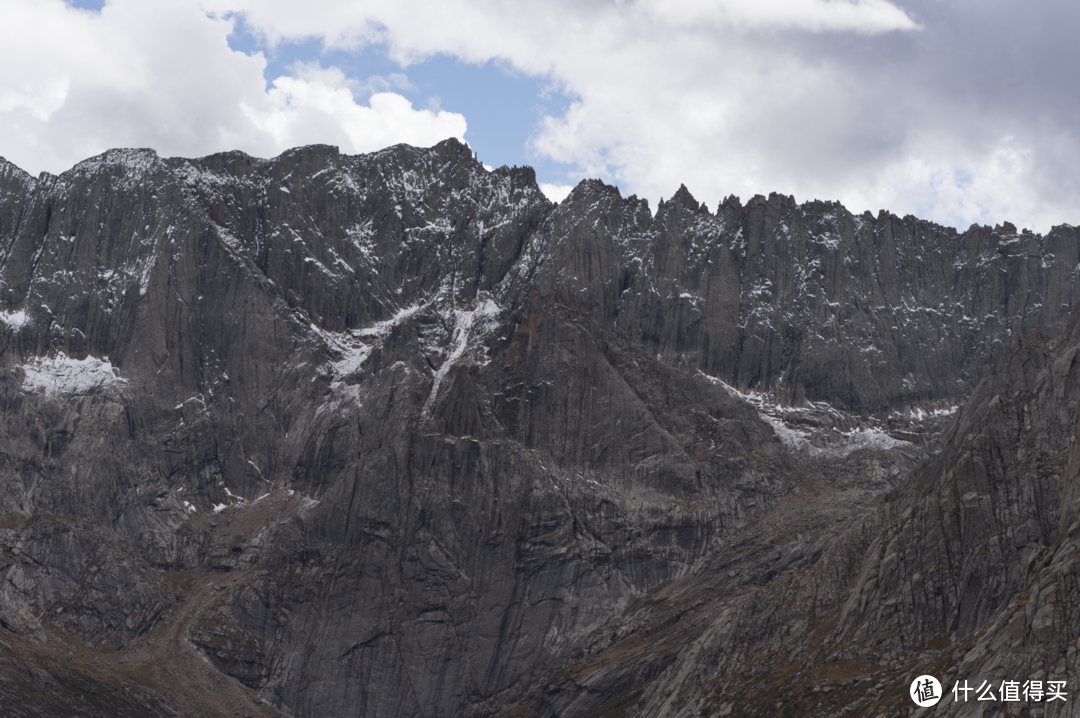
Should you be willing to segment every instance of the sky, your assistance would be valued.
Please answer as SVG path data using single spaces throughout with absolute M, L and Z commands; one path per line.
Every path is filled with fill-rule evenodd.
M 348 153 L 372 152 L 399 142 L 426 147 L 453 135 L 467 141 L 485 166 L 531 165 L 548 196 L 559 201 L 580 179 L 596 177 L 656 204 L 683 184 L 712 208 L 727 195 L 792 194 L 798 200 L 839 200 L 853 212 L 884 209 L 960 228 L 1006 221 L 1041 232 L 1061 223 L 1080 224 L 1080 42 L 1080 3 L 1057 0 L 681 0 L 306 0 L 1 0 L 0 5 L 0 155 L 31 173 L 58 173 L 111 147 L 151 147 L 163 155 L 195 157 L 234 149 L 269 158 L 299 144 L 328 143 Z

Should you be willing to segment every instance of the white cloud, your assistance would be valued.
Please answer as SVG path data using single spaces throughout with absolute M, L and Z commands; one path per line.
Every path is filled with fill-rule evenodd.
M 992 223 L 1009 220 L 1022 226 L 1031 226 L 1030 209 L 1039 206 L 1040 201 L 1034 178 L 1033 153 L 1006 137 L 996 145 L 964 157 L 941 158 L 910 156 L 890 164 L 874 174 L 864 186 L 850 191 L 854 206 L 876 210 L 873 204 L 875 196 L 887 194 L 902 198 L 896 207 L 880 207 L 895 213 L 937 217 L 946 224 L 964 229 L 976 218 L 985 218 Z
M 40 86 L 30 87 L 24 82 L 20 86 L 8 87 L 0 89 L 0 112 L 15 112 L 21 110 L 28 112 L 31 117 L 40 121 L 47 121 L 52 114 L 62 106 L 68 94 L 70 83 L 67 77 L 46 78 Z
M 543 183 L 539 183 L 539 187 L 548 199 L 555 203 L 559 203 L 568 196 L 574 187 L 572 185 Z
M 87 157 L 116 146 L 149 146 L 166 155 L 196 156 L 227 149 L 242 149 L 258 156 L 272 156 L 296 144 L 333 143 L 346 152 L 365 152 L 400 142 L 426 146 L 451 136 L 462 137 L 467 127 L 460 114 L 413 109 L 407 98 L 389 91 L 409 87 L 405 76 L 349 80 L 338 70 L 311 64 L 295 66 L 291 75 L 277 78 L 267 88 L 265 57 L 230 50 L 227 38 L 233 27 L 231 19 L 208 16 L 194 0 L 109 0 L 100 13 L 72 9 L 59 0 L 6 0 L 0 8 L 0 154 L 33 174 L 43 170 L 58 172 Z M 375 91 L 366 104 L 358 102 L 353 92 Z
M 917 24 L 900 8 L 886 0 L 681 0 L 596 1 L 552 0 L 545 3 L 523 3 L 512 0 L 417 0 L 389 3 L 372 0 L 311 0 L 303 4 L 280 0 L 199 0 L 204 8 L 221 16 L 238 12 L 272 44 L 303 37 L 322 37 L 330 46 L 347 47 L 366 42 L 389 41 L 400 58 L 416 58 L 438 53 L 453 54 L 467 60 L 482 61 L 498 56 L 520 62 L 529 56 L 540 65 L 552 65 L 547 51 L 583 35 L 599 38 L 624 39 L 628 30 L 652 30 L 703 26 L 747 30 L 850 31 L 869 34 L 917 28 Z
M 643 11 L 654 21 L 662 24 L 689 27 L 704 25 L 719 27 L 732 27 L 743 30 L 764 29 L 802 30 L 815 32 L 844 31 L 870 34 L 898 30 L 916 29 L 917 25 L 904 11 L 886 0 L 756 0 L 749 2 L 742 0 L 640 0 L 635 6 Z
M 261 102 L 255 107 L 245 107 L 245 113 L 254 125 L 270 135 L 278 146 L 282 148 L 322 142 L 336 144 L 351 152 L 370 152 L 401 142 L 417 146 L 430 146 L 450 136 L 462 137 L 467 129 L 462 115 L 443 111 L 415 110 L 407 99 L 395 93 L 379 92 L 371 95 L 368 106 L 357 105 L 344 73 L 335 68 L 324 69 L 316 64 L 300 64 L 294 67 L 294 76 L 276 78 L 267 96 L 268 102 Z

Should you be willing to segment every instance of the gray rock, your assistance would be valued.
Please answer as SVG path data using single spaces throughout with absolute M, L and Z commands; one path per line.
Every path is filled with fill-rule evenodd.
M 288 715 L 490 715 L 502 709 L 571 716 L 595 709 L 705 710 L 711 697 L 692 693 L 705 656 L 723 671 L 754 663 L 751 654 L 718 646 L 762 646 L 779 662 L 789 640 L 821 640 L 819 616 L 833 615 L 832 657 L 850 661 L 840 627 L 868 641 L 927 642 L 947 631 L 973 637 L 1028 580 L 1021 568 L 992 573 L 1014 558 L 1035 566 L 1067 512 L 1048 508 L 1070 430 L 1068 366 L 1032 395 L 981 388 L 943 437 L 941 454 L 917 473 L 919 486 L 971 484 L 947 504 L 967 533 L 917 540 L 937 519 L 875 509 L 934 440 L 941 419 L 925 413 L 959 404 L 1013 337 L 1061 333 L 1077 296 L 1078 236 L 1065 225 L 1043 237 L 974 227 L 962 235 L 913 218 L 854 216 L 838 205 L 781 197 L 725 200 L 714 215 L 682 188 L 652 216 L 646 203 L 593 180 L 582 183 L 557 207 L 543 197 L 529 168 L 485 171 L 465 145 L 450 139 L 428 150 L 401 146 L 353 158 L 319 145 L 263 161 L 234 151 L 200 159 L 162 159 L 150 150 L 115 150 L 37 181 L 0 161 L 0 623 L 34 651 L 53 650 L 58 628 L 88 650 L 115 651 L 141 674 L 148 705 L 214 715 L 206 695 L 262 713 L 260 696 Z M 982 469 L 955 469 L 958 436 L 974 411 L 1009 413 L 985 442 L 1031 430 L 1034 444 L 1017 461 L 1040 478 L 1015 490 L 1027 503 L 999 502 Z M 187 690 L 146 667 L 182 668 L 190 644 L 222 672 Z M 1057 361 L 1040 341 L 1026 344 L 1008 387 L 1030 386 Z M 855 429 L 891 432 L 921 444 L 851 444 Z M 1068 620 L 1048 607 L 1028 623 L 1047 636 Z M 945 567 L 960 548 L 986 556 Z M 647 648 L 600 660 L 626 641 Z M 820 694 L 840 701 L 846 690 L 825 681 Z M 918 562 L 900 553 L 901 540 L 919 545 Z M 69 669 L 98 676 L 79 653 Z M 1030 417 L 1020 409 L 1035 396 L 1044 402 Z M 165 637 L 175 656 L 152 651 Z

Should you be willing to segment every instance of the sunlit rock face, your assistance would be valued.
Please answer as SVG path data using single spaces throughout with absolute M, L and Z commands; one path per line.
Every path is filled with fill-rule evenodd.
M 839 491 L 861 512 L 902 483 L 982 376 L 1015 337 L 1060 335 L 1079 296 L 1080 235 L 1065 225 L 1044 236 L 974 227 L 963 234 L 909 217 L 853 215 L 837 204 L 780 197 L 727 198 L 713 214 L 682 188 L 656 209 L 597 181 L 584 181 L 557 207 L 542 196 L 531 168 L 485 170 L 465 145 L 450 139 L 428 150 L 399 146 L 361 157 L 314 145 L 265 161 L 236 152 L 199 159 L 160 158 L 150 150 L 113 150 L 58 176 L 31 177 L 0 160 L 0 617 L 2 696 L 42 693 L 39 715 L 80 700 L 88 685 L 122 710 L 227 716 L 229 710 L 309 716 L 480 716 L 506 710 L 559 716 L 661 704 L 662 677 L 688 668 L 686 616 L 704 616 L 712 599 L 693 599 L 694 613 L 671 597 L 707 578 L 717 597 L 746 584 L 764 587 L 827 550 L 821 521 L 785 507 Z M 934 604 L 938 613 L 960 612 L 967 636 L 1024 583 L 1011 575 Z M 870 616 L 882 603 L 876 587 L 850 577 L 829 587 L 838 612 L 848 583 L 867 599 L 844 610 L 842 624 L 873 638 L 903 631 Z M 773 516 L 773 560 L 737 549 L 739 538 Z M 949 629 L 948 620 L 916 606 L 922 636 Z M 1023 516 L 1025 533 L 1047 542 L 1053 518 Z M 221 673 L 175 680 L 202 655 Z M 933 542 L 911 549 L 932 564 L 953 549 Z M 855 550 L 825 559 L 855 576 Z M 618 662 L 589 663 L 621 644 Z M 742 558 L 714 575 L 728 554 Z

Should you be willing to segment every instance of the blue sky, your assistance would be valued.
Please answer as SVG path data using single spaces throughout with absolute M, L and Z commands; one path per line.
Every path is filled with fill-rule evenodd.
M 531 164 L 546 192 L 557 199 L 582 178 L 597 177 L 656 203 L 683 184 L 712 208 L 726 195 L 793 194 L 797 200 L 839 200 L 854 212 L 884 208 L 958 227 L 1007 221 L 1043 232 L 1056 223 L 1080 221 L 1080 135 L 1074 127 L 1080 109 L 1075 77 L 1080 55 L 1071 33 L 1080 25 L 1080 4 L 1051 0 L 999 4 L 982 0 L 552 0 L 532 4 L 514 0 L 220 0 L 5 0 L 0 5 L 0 154 L 30 172 L 61 172 L 80 160 L 116 146 L 148 146 L 167 156 L 197 156 L 234 148 L 267 158 L 299 144 L 331 143 L 350 153 L 373 151 L 398 141 L 426 147 L 450 136 L 464 137 L 488 166 Z

